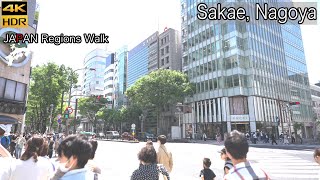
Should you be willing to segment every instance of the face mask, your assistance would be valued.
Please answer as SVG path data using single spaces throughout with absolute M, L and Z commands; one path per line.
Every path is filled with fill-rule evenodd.
M 60 168 L 60 171 L 65 173 L 69 171 L 73 165 L 73 162 L 68 169 L 66 166 L 66 165 L 69 161 L 69 160 L 65 163 L 60 163 L 59 170 Z

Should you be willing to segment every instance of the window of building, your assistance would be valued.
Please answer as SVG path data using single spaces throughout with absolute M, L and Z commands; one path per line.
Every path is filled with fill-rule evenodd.
M 184 56 L 183 59 L 183 66 L 189 65 L 188 64 L 188 56 Z
M 96 84 L 99 84 L 99 81 L 96 81 Z
M 241 115 L 248 114 L 248 101 L 247 97 L 237 96 L 235 97 L 229 97 L 229 102 L 230 114 L 233 115 Z
M 166 59 L 166 63 L 169 63 L 169 56 L 167 56 Z
M 230 41 L 228 40 L 224 41 L 223 42 L 223 49 L 224 51 L 228 51 L 230 48 Z
M 166 53 L 169 53 L 169 46 L 166 46 Z
M 161 59 L 161 66 L 165 65 L 164 64 L 164 59 Z
M 164 54 L 164 49 L 161 49 L 161 56 L 165 55 Z
M 16 81 L 9 80 L 4 78 L 0 78 L 0 100 L 1 98 L 5 99 L 18 101 L 22 102 L 25 100 L 26 90 L 26 84 L 21 83 Z

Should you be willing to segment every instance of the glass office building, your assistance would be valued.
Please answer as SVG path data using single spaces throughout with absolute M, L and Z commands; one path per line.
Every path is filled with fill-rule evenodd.
M 114 87 L 114 107 L 116 108 L 120 108 L 127 105 L 126 102 L 125 94 L 124 94 L 127 88 L 127 68 L 128 52 L 128 48 L 129 47 L 125 46 L 116 51 L 115 60 Z
M 101 49 L 96 49 L 87 54 L 84 60 L 84 65 L 85 69 L 83 72 L 83 94 L 88 96 L 91 95 L 103 95 L 104 85 L 104 72 L 106 65 L 106 59 L 108 55 L 106 51 Z M 96 70 L 91 70 L 94 69 Z
M 294 122 L 304 122 L 304 130 L 308 131 L 307 127 L 312 118 L 311 111 L 311 97 L 308 82 L 308 78 L 300 29 L 299 25 L 290 25 L 282 26 L 274 21 L 253 21 L 249 23 L 238 21 L 214 21 L 197 19 L 197 0 L 181 0 L 182 31 L 182 53 L 183 72 L 187 74 L 192 82 L 196 84 L 196 91 L 194 97 L 186 99 L 186 103 L 193 107 L 193 112 L 184 115 L 183 135 L 201 133 L 206 132 L 209 138 L 236 129 L 243 132 L 250 132 L 261 131 L 278 134 L 281 130 L 288 131 Z M 286 103 L 296 101 L 302 102 L 300 106 L 292 107 L 292 123 L 289 111 L 284 111 Z M 254 12 L 254 3 L 248 3 L 246 9 L 251 16 Z M 235 5 L 228 2 L 223 2 L 222 7 Z M 211 3 L 209 7 L 216 6 Z M 214 1 L 205 1 L 209 3 Z
M 147 74 L 148 72 L 148 58 L 149 56 L 147 39 L 146 39 L 131 50 L 128 53 L 128 88 L 132 85 L 141 77 Z

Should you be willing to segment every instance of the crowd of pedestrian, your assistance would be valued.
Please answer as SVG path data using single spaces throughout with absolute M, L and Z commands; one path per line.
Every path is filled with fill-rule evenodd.
M 0 180 L 53 180 L 84 179 L 97 180 L 101 173 L 101 169 L 96 164 L 94 160 L 95 154 L 99 143 L 94 139 L 89 138 L 83 135 L 57 136 L 51 136 L 36 134 L 34 134 L 29 137 L 29 135 L 16 135 L 11 140 L 9 147 L 4 147 L 1 142 L 0 149 Z M 53 155 L 57 155 L 57 160 L 55 161 L 51 159 Z M 12 147 L 15 147 L 13 152 Z
M 3 146 L 4 140 L 0 146 L 0 180 L 82 180 L 97 180 L 102 172 L 100 167 L 94 161 L 96 151 L 98 147 L 98 142 L 93 138 L 89 138 L 83 135 L 73 135 L 67 136 L 63 135 L 60 137 L 55 135 L 51 136 L 36 134 L 28 135 L 10 134 L 13 136 L 9 138 L 10 142 L 6 142 L 7 147 Z M 244 180 L 269 180 L 270 176 L 259 166 L 248 161 L 246 156 L 249 151 L 248 135 L 235 130 L 225 135 L 224 148 L 219 151 L 221 158 L 224 162 L 223 171 L 224 173 L 223 180 L 229 180 L 239 179 Z M 155 147 L 152 141 L 148 141 L 146 144 L 138 153 L 139 167 L 131 174 L 131 180 L 170 180 L 170 175 L 173 169 L 173 156 L 170 150 L 166 148 L 167 136 L 161 135 L 156 139 L 159 146 Z M 204 157 L 199 177 L 203 180 L 214 180 L 217 176 L 210 168 L 212 164 L 210 158 Z M 320 147 L 314 151 L 314 158 L 316 162 L 320 164 Z M 56 163 L 50 160 L 56 154 L 58 158 Z M 3 138 L 3 130 L 0 125 L 0 134 Z M 271 135 L 272 142 L 275 138 Z M 256 134 L 257 138 L 262 136 Z

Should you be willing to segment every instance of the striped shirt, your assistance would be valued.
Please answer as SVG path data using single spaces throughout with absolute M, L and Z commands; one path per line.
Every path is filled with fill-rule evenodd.
M 270 180 L 270 178 L 266 172 L 264 170 L 257 166 L 246 161 L 247 162 L 243 162 L 236 165 L 231 169 L 227 175 L 225 175 L 224 180 Z

